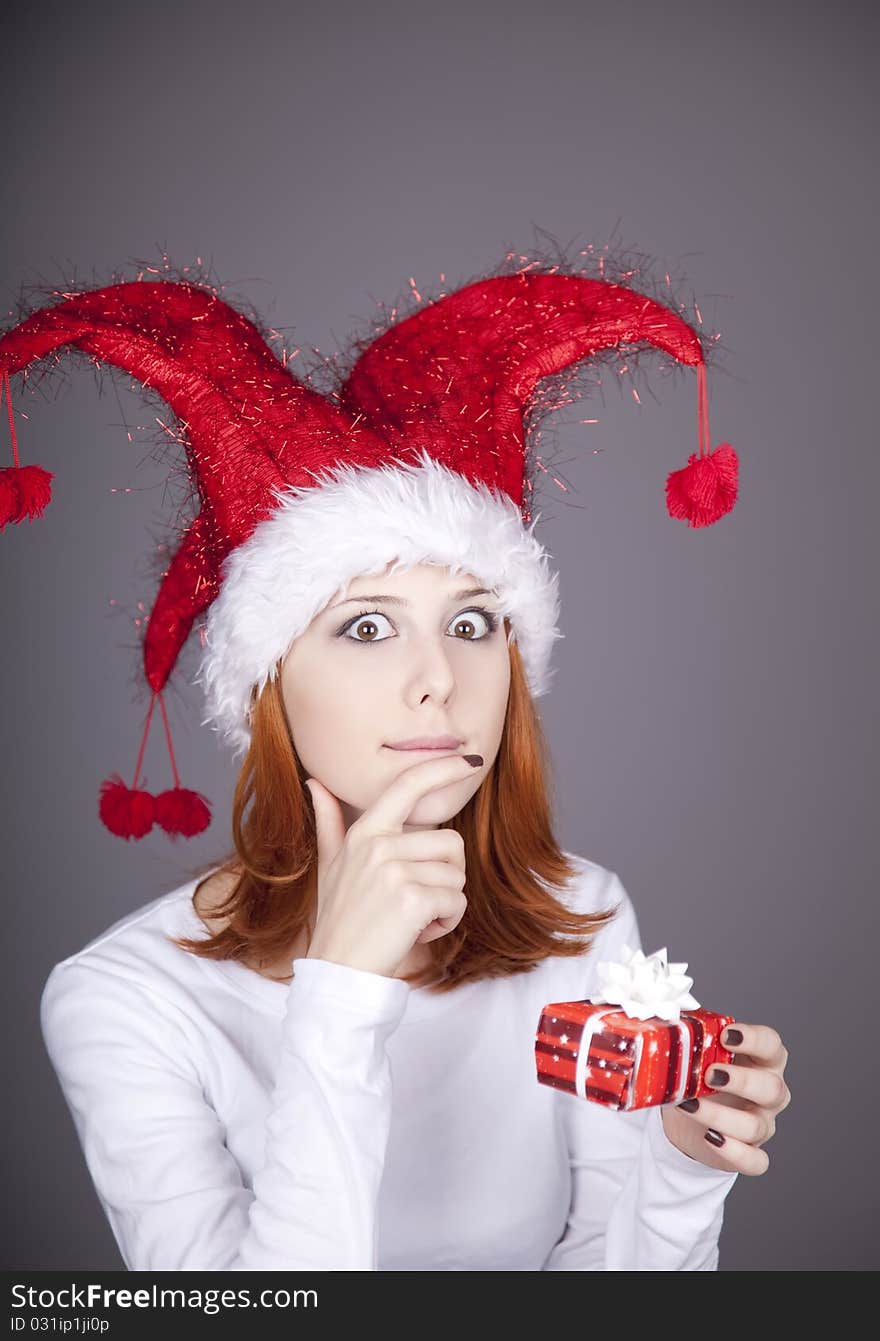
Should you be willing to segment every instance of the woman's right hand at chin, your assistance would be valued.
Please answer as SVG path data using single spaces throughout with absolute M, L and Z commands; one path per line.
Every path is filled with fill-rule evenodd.
M 442 828 L 403 832 L 403 827 L 419 800 L 429 792 L 471 776 L 472 765 L 462 755 L 443 755 L 419 761 L 402 772 L 347 830 L 339 800 L 314 777 L 306 782 L 312 797 L 316 823 L 318 858 L 317 909 L 315 928 L 306 958 L 319 958 L 391 977 L 416 943 L 425 944 L 455 929 L 467 908 L 464 842 L 458 831 Z

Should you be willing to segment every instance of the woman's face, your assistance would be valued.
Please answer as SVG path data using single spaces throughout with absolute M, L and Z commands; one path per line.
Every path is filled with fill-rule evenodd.
M 465 590 L 483 586 L 475 577 L 432 564 L 421 564 L 406 571 L 359 577 L 350 582 L 344 596 L 325 607 L 292 645 L 281 667 L 281 690 L 293 741 L 305 769 L 340 800 L 347 827 L 371 805 L 401 771 L 432 755 L 391 749 L 392 743 L 424 736 L 450 735 L 462 741 L 456 752 L 483 755 L 484 764 L 463 780 L 437 789 L 418 801 L 404 829 L 436 828 L 458 813 L 479 788 L 499 749 L 508 700 L 510 665 L 504 624 L 494 594 L 461 595 Z

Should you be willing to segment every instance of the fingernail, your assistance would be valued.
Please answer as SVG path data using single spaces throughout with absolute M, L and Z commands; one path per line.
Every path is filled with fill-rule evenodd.
M 709 1074 L 707 1078 L 708 1084 L 716 1088 L 722 1087 L 728 1083 L 730 1078 L 729 1073 L 720 1069 L 714 1068 Z
M 714 1129 L 708 1128 L 705 1134 L 705 1139 L 714 1145 L 720 1147 L 725 1143 L 725 1137 Z
M 466 761 L 473 767 L 480 767 L 484 761 L 483 757 L 477 754 L 463 756 Z
M 737 1046 L 743 1042 L 743 1034 L 739 1029 L 729 1028 L 724 1041 L 726 1046 Z
M 690 1099 L 679 1104 L 678 1107 L 690 1113 L 696 1112 L 699 1107 L 699 1101 L 695 1099 Z

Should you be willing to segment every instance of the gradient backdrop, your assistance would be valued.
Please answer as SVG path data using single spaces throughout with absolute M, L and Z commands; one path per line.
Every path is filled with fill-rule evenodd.
M 560 567 L 565 641 L 557 644 L 554 689 L 540 707 L 553 754 L 560 842 L 619 873 L 639 911 L 645 947 L 689 962 L 700 1002 L 778 1028 L 788 1048 L 792 1104 L 780 1118 L 765 1176 L 739 1179 L 727 1202 L 721 1270 L 877 1268 L 876 1060 L 869 1029 L 877 983 L 877 613 L 876 268 L 877 14 L 866 4 L 773 3 L 522 3 L 230 4 L 20 6 L 6 30 L 2 324 L 30 284 L 109 283 L 116 267 L 204 264 L 295 344 L 333 354 L 350 332 L 416 284 L 458 283 L 499 264 L 507 248 L 630 246 L 670 273 L 724 343 L 708 380 L 713 444 L 728 438 L 741 454 L 741 497 L 733 515 L 700 532 L 666 518 L 663 482 L 697 447 L 696 378 L 658 376 L 650 355 L 641 364 L 653 393 L 636 404 L 627 378 L 557 418 L 555 457 L 571 492 L 545 484 L 538 533 Z M 2 871 L 7 1099 L 3 1155 L 8 1237 L 0 1266 L 110 1270 L 121 1265 L 39 1033 L 38 998 L 52 964 L 227 849 L 234 767 L 201 718 L 193 649 L 168 701 L 184 782 L 211 795 L 216 819 L 204 836 L 175 846 L 158 830 L 138 844 L 112 838 L 97 820 L 97 787 L 111 770 L 132 774 L 145 709 L 132 618 L 155 597 L 146 557 L 175 504 L 156 456 L 156 413 L 118 377 L 69 361 L 36 395 L 14 397 L 22 457 L 56 472 L 53 502 L 41 522 L 11 527 L 0 537 L 2 660 Z M 157 791 L 171 778 L 157 714 L 145 768 Z M 12 461 L 3 410 L 2 463 Z

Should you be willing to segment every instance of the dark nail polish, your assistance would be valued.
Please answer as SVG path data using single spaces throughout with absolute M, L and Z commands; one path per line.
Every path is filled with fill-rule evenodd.
M 743 1035 L 741 1031 L 737 1029 L 731 1028 L 727 1031 L 724 1042 L 726 1046 L 737 1046 L 743 1042 Z
M 713 1068 L 707 1076 L 708 1084 L 715 1088 L 721 1088 L 729 1082 L 729 1074 L 725 1071 Z
M 699 1107 L 699 1101 L 696 1099 L 689 1099 L 679 1104 L 678 1107 L 690 1113 L 696 1112 Z
M 713 1129 L 709 1128 L 705 1134 L 705 1139 L 714 1145 L 720 1147 L 725 1143 L 725 1137 Z
M 477 754 L 463 756 L 470 765 L 474 767 L 481 767 L 484 761 L 483 757 Z

